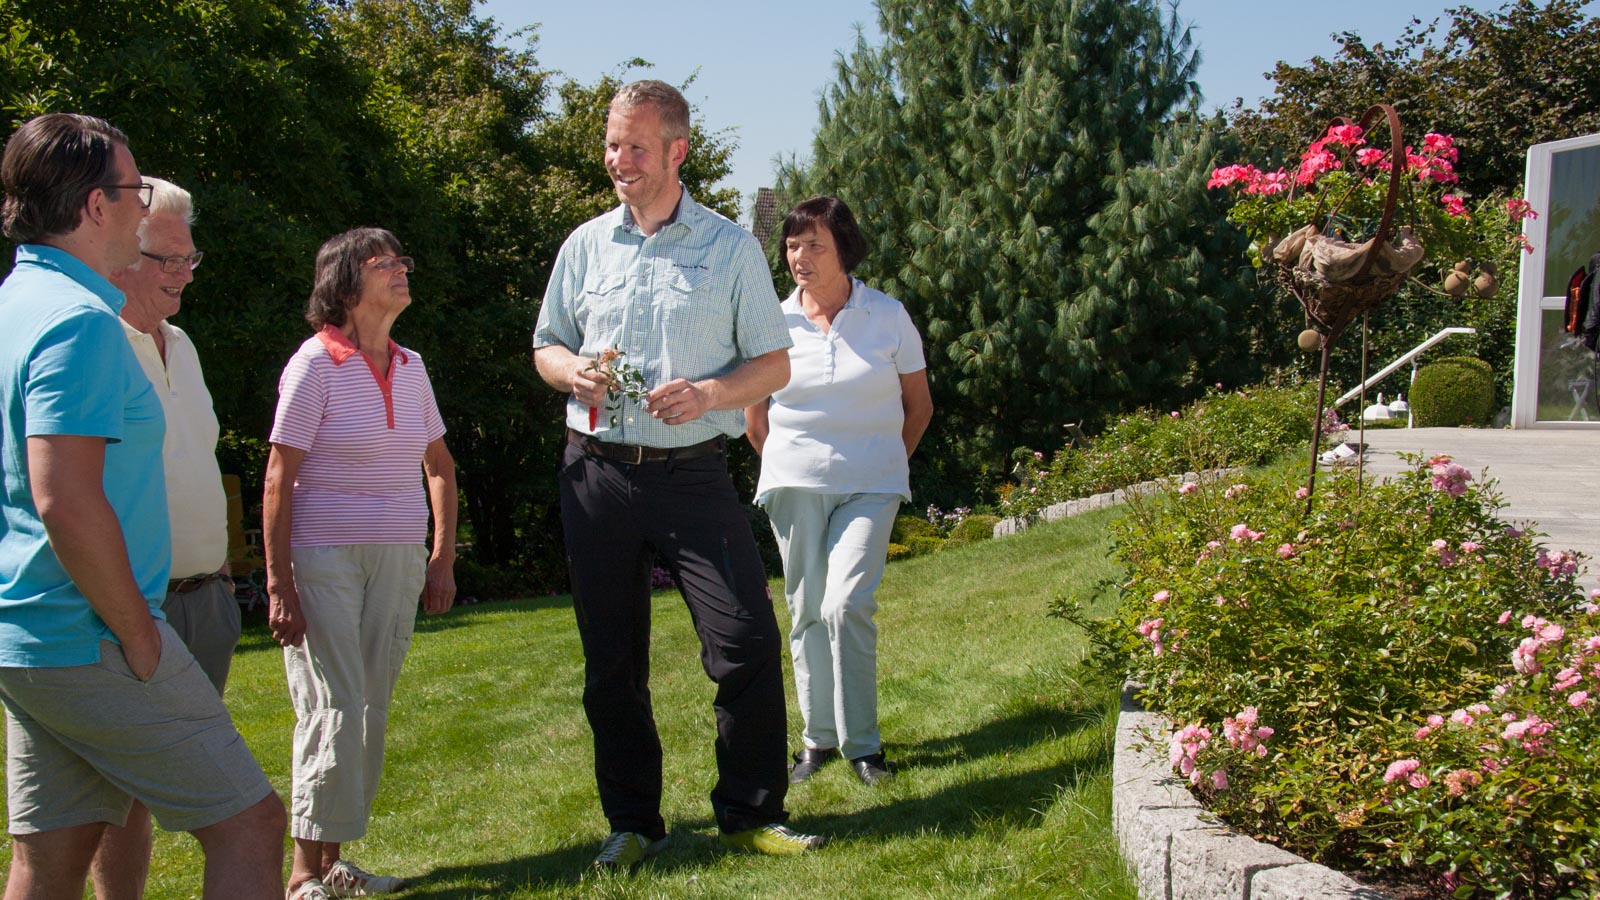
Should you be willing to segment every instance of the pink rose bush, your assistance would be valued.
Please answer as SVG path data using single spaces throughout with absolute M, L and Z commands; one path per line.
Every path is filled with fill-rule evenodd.
M 1405 796 L 1391 788 L 1385 799 L 1389 808 L 1403 816 L 1424 812 L 1423 825 L 1407 845 L 1456 861 L 1451 873 L 1459 880 L 1461 897 L 1476 889 L 1519 896 L 1591 896 L 1600 886 L 1589 855 L 1600 839 L 1592 820 L 1600 798 L 1600 765 L 1594 760 L 1600 722 L 1585 686 L 1600 680 L 1600 615 L 1580 607 L 1560 620 L 1529 613 L 1513 624 L 1511 615 L 1494 616 L 1495 624 L 1517 639 L 1508 679 L 1485 692 L 1483 700 L 1453 710 L 1443 722 L 1436 713 L 1413 736 L 1413 743 L 1394 746 L 1398 758 L 1385 770 L 1384 784 L 1394 784 L 1388 774 L 1403 763 L 1437 783 Z M 1510 833 L 1518 834 L 1518 844 L 1538 848 L 1533 854 L 1491 852 Z M 1567 894 L 1550 889 L 1563 884 Z
M 1246 489 L 1169 495 L 1136 501 L 1113 527 L 1126 577 L 1116 618 L 1096 621 L 1065 600 L 1056 612 L 1090 630 L 1109 670 L 1133 673 L 1146 705 L 1181 724 L 1168 740 L 1169 761 L 1210 809 L 1230 825 L 1311 858 L 1372 867 L 1429 866 L 1461 896 L 1588 896 L 1600 886 L 1600 733 L 1600 605 L 1573 582 L 1581 558 L 1539 546 L 1537 531 L 1511 527 L 1496 515 L 1501 506 L 1493 481 L 1474 477 L 1445 457 L 1413 458 L 1410 470 L 1387 483 L 1360 482 L 1353 470 L 1319 473 L 1318 501 L 1308 515 L 1295 495 L 1302 473 L 1288 468 L 1237 481 Z

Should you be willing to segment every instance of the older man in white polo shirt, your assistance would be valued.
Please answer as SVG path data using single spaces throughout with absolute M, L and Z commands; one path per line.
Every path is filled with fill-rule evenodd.
M 134 353 L 160 399 L 167 425 L 163 454 L 172 543 L 171 575 L 162 609 L 171 627 L 178 633 L 221 695 L 241 631 L 240 613 L 227 568 L 226 498 L 215 453 L 220 428 L 194 345 L 186 333 L 166 320 L 179 311 L 182 295 L 203 255 L 195 248 L 191 234 L 193 211 L 190 193 L 160 178 L 146 177 L 154 189 L 149 212 L 139 230 L 141 260 L 136 265 L 113 272 L 111 280 L 127 297 L 120 317 Z M 102 899 L 142 896 L 150 859 L 151 825 L 148 811 L 136 801 L 124 828 L 107 828 L 91 870 L 97 896 Z

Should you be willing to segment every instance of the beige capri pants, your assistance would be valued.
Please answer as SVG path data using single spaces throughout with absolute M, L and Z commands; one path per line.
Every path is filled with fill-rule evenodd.
M 294 581 L 307 626 L 304 642 L 284 649 L 288 688 L 297 719 L 293 747 L 290 835 L 298 839 L 344 843 L 364 836 L 383 767 L 386 727 L 390 700 L 410 644 L 426 571 L 426 548 L 420 544 L 353 544 L 291 548 Z

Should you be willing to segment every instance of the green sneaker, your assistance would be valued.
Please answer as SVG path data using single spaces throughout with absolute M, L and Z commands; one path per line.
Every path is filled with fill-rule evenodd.
M 780 824 L 769 824 L 755 829 L 732 833 L 724 832 L 720 834 L 720 843 L 726 848 L 769 855 L 796 855 L 822 847 L 827 841 L 825 836 L 800 834 Z
M 667 846 L 669 840 L 665 837 L 652 842 L 642 834 L 630 832 L 613 832 L 604 840 L 591 868 L 597 872 L 630 872 L 647 859 L 660 854 Z

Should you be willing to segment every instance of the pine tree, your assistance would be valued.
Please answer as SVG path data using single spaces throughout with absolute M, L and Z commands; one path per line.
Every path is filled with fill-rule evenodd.
M 1195 58 L 1187 31 L 1146 0 L 878 0 L 882 46 L 861 40 L 838 61 L 836 82 L 826 91 L 810 162 L 780 166 L 779 189 L 793 201 L 815 194 L 839 195 L 855 210 L 871 247 L 859 275 L 906 304 L 924 337 L 938 411 L 932 439 L 937 453 L 956 464 L 953 479 L 998 472 L 1013 447 L 1059 447 L 1066 422 L 1102 419 L 1121 408 L 1177 398 L 1215 371 L 1231 308 L 1249 300 L 1236 275 L 1241 246 L 1205 189 L 1220 123 L 1196 115 Z

